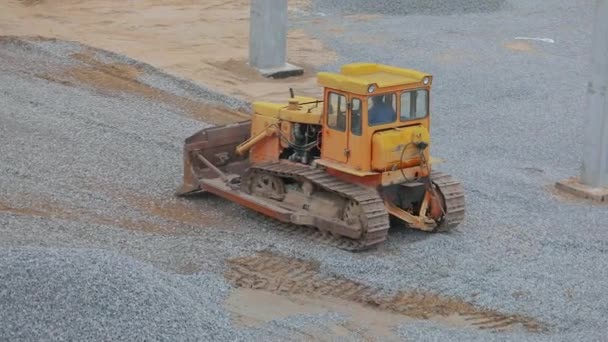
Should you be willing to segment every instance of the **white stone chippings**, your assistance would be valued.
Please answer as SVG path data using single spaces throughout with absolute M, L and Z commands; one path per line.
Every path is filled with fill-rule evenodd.
M 466 222 L 450 234 L 434 234 L 392 229 L 387 243 L 376 250 L 354 254 L 281 233 L 236 204 L 206 194 L 193 200 L 204 215 L 221 219 L 186 228 L 130 205 L 122 194 L 129 193 L 163 203 L 176 200 L 172 192 L 181 184 L 182 140 L 204 126 L 182 115 L 178 108 L 126 94 L 101 94 L 92 89 L 55 83 L 36 76 L 79 63 L 68 56 L 86 48 L 71 42 L 0 40 L 0 201 L 0 205 L 43 210 L 38 202 L 51 202 L 62 208 L 85 210 L 116 221 L 94 222 L 84 217 L 23 216 L 5 209 L 0 210 L 0 340 L 281 340 L 306 323 L 323 324 L 322 316 L 295 315 L 257 327 L 245 328 L 232 324 L 222 302 L 230 289 L 223 279 L 226 258 L 267 250 L 321 263 L 321 274 L 346 277 L 390 293 L 403 289 L 427 291 L 460 298 L 489 309 L 531 316 L 551 326 L 549 333 L 535 334 L 522 331 L 494 333 L 467 328 L 451 328 L 432 321 L 413 321 L 395 329 L 406 340 L 516 340 L 543 341 L 602 340 L 605 336 L 608 277 L 608 212 L 605 206 L 557 199 L 550 190 L 555 181 L 578 173 L 582 140 L 581 113 L 583 109 L 593 8 L 563 0 L 546 3 L 519 0 L 483 2 L 476 0 L 442 1 L 369 2 L 367 9 L 382 15 L 365 19 L 348 15 L 362 3 L 354 0 L 317 0 L 311 13 L 327 13 L 312 25 L 308 16 L 291 22 L 314 35 L 339 54 L 336 63 L 319 69 L 336 71 L 342 62 L 373 61 L 425 70 L 435 75 L 432 100 L 432 153 L 447 161 L 438 167 L 464 181 L 468 209 Z M 163 73 L 144 64 L 141 81 L 175 94 L 238 108 L 244 103 Z M 555 45 L 529 41 L 531 52 L 509 49 L 509 41 L 524 34 L 555 39 Z M 122 220 L 144 220 L 175 229 L 157 233 L 128 229 Z M 138 63 L 118 55 L 96 50 L 98 59 Z

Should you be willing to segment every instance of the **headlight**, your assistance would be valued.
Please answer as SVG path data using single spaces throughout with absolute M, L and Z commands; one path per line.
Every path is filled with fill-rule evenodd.
M 424 85 L 428 85 L 430 82 L 430 78 L 427 76 L 423 78 L 423 83 Z
M 369 85 L 368 89 L 368 93 L 373 93 L 376 89 L 376 85 L 374 84 L 370 85 Z

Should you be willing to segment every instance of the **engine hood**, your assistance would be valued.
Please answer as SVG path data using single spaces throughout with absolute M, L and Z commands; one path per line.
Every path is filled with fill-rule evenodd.
M 372 154 L 371 167 L 373 171 L 380 172 L 387 171 L 420 165 L 420 152 L 417 144 L 423 142 L 428 146 L 430 143 L 430 134 L 426 127 L 419 125 L 410 126 L 395 128 L 383 131 L 376 132 L 372 138 Z M 429 157 L 429 151 L 428 147 L 424 151 L 427 161 Z

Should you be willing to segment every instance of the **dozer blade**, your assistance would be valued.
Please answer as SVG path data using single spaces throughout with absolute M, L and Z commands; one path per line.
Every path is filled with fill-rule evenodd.
M 208 128 L 199 131 L 185 140 L 183 152 L 183 179 L 182 186 L 177 190 L 176 194 L 181 196 L 193 194 L 204 190 L 202 186 L 202 179 L 224 178 L 222 175 L 241 175 L 249 165 L 246 156 L 240 156 L 236 154 L 236 146 L 247 140 L 250 136 L 251 120 L 241 122 Z

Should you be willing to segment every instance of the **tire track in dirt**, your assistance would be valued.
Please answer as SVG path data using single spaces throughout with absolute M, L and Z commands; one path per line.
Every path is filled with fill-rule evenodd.
M 285 295 L 304 295 L 314 297 L 329 297 L 365 305 L 381 311 L 393 312 L 413 318 L 440 321 L 446 317 L 457 316 L 464 326 L 499 332 L 521 327 L 528 331 L 537 333 L 548 331 L 548 326 L 532 317 L 516 314 L 508 314 L 476 306 L 460 299 L 446 297 L 431 293 L 421 292 L 400 292 L 392 296 L 383 295 L 383 289 L 370 287 L 342 277 L 323 276 L 319 271 L 319 263 L 292 258 L 261 251 L 257 255 L 236 258 L 228 260 L 228 269 L 225 273 L 225 278 L 238 287 L 265 291 Z

